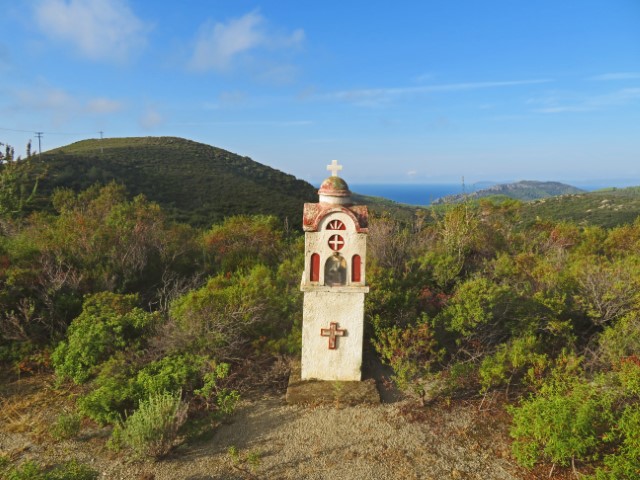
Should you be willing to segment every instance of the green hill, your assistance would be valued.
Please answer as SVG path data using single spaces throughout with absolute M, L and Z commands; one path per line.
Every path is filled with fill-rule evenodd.
M 564 195 L 535 201 L 525 204 L 522 213 L 523 220 L 528 223 L 533 221 L 537 218 L 570 221 L 585 225 L 599 225 L 605 227 L 611 227 L 633 222 L 640 214 L 640 187 L 630 187 L 621 189 L 614 188 L 575 195 Z
M 219 148 L 176 137 L 131 137 L 84 140 L 43 153 L 42 158 L 36 160 L 46 172 L 39 185 L 39 199 L 34 208 L 50 208 L 49 196 L 56 188 L 65 187 L 79 192 L 97 183 L 104 184 L 113 181 L 123 184 L 131 195 L 141 194 L 158 203 L 176 220 L 198 226 L 208 226 L 230 215 L 245 214 L 269 214 L 288 220 L 292 226 L 300 226 L 302 217 L 303 202 L 318 202 L 317 188 L 307 182 L 244 157 Z M 416 209 L 387 199 L 354 194 L 354 202 L 367 204 L 374 215 L 389 212 L 405 221 L 413 220 Z
M 41 158 L 47 173 L 39 185 L 42 203 L 55 188 L 67 187 L 79 192 L 98 182 L 102 184 L 112 181 L 124 184 L 131 195 L 143 194 L 148 198 L 157 202 L 177 220 L 197 225 L 209 225 L 229 215 L 240 214 L 269 214 L 288 219 L 293 224 L 300 224 L 304 202 L 317 201 L 317 189 L 309 183 L 239 155 L 214 147 L 181 138 L 167 137 L 134 137 L 85 140 L 43 153 Z
M 513 183 L 493 185 L 491 187 L 466 194 L 459 194 L 446 196 L 435 200 L 432 204 L 458 203 L 463 201 L 496 196 L 497 195 L 505 196 L 514 199 L 526 201 L 568 194 L 575 194 L 583 192 L 581 189 L 558 182 L 522 181 Z

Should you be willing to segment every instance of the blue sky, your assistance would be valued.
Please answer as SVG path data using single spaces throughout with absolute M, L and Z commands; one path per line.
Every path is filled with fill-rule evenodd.
M 134 0 L 0 0 L 4 33 L 0 39 L 0 142 L 11 143 L 19 152 L 36 131 L 43 131 L 43 150 L 88 138 L 134 136 L 177 135 L 226 149 L 316 183 L 326 176 L 325 165 L 335 158 L 345 165 L 342 175 L 351 183 L 426 183 L 493 180 L 508 181 L 528 179 L 640 184 L 640 0 L 461 0 L 316 2 L 221 0 L 170 2 Z

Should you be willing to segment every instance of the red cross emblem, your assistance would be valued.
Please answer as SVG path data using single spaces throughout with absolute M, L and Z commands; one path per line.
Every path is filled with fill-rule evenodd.
M 329 238 L 328 243 L 330 247 L 333 251 L 338 251 L 342 249 L 345 243 L 343 237 L 339 235 L 335 234 L 336 235 L 333 235 Z
M 329 337 L 329 344 L 328 349 L 337 349 L 337 337 L 346 336 L 346 329 L 338 329 L 338 323 L 334 322 L 330 322 L 330 329 L 321 329 L 321 337 Z

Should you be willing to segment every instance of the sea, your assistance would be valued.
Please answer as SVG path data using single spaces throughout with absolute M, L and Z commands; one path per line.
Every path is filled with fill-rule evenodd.
M 415 205 L 428 205 L 434 200 L 447 195 L 463 193 L 463 187 L 461 183 L 456 184 L 350 184 L 349 187 L 352 192 L 364 195 L 383 197 L 397 202 Z M 476 191 L 475 190 L 465 187 L 466 192 Z

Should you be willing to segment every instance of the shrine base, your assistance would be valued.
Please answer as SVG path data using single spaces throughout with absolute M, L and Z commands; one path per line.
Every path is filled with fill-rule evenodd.
M 338 406 L 365 404 L 380 404 L 380 397 L 374 378 L 362 381 L 336 381 L 300 380 L 300 365 L 294 365 L 289 380 L 286 396 L 287 403 L 291 404 L 314 405 L 323 405 L 327 404 Z

